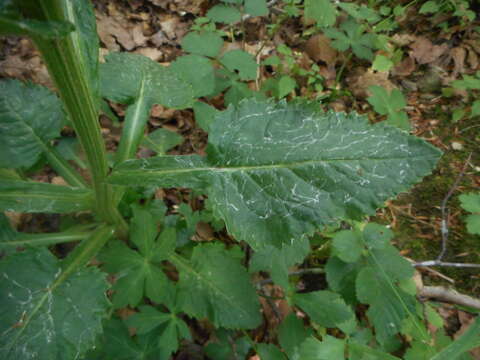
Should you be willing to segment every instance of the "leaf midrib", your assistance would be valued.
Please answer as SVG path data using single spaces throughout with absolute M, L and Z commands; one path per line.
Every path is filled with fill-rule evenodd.
M 140 167 L 138 169 L 124 169 L 120 168 L 113 173 L 114 176 L 119 173 L 127 173 L 134 174 L 137 176 L 148 176 L 153 173 L 158 175 L 186 173 L 207 171 L 205 172 L 227 172 L 248 171 L 290 168 L 306 166 L 314 164 L 356 161 L 388 161 L 412 159 L 411 157 L 400 157 L 378 158 L 372 158 L 339 158 L 315 160 L 310 160 L 288 163 L 284 163 L 265 165 L 259 165 L 228 167 L 197 167 L 178 169 L 146 169 L 141 167 L 143 161 L 139 161 Z M 430 159 L 434 160 L 436 157 L 434 154 L 429 156 L 419 156 L 415 159 Z

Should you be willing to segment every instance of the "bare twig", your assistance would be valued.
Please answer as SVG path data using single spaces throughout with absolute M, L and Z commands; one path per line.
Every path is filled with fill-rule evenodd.
M 424 286 L 420 291 L 418 295 L 421 297 L 439 301 L 444 302 L 450 303 L 458 305 L 466 306 L 480 310 L 480 300 L 464 294 L 459 293 L 453 289 L 446 288 L 441 286 Z
M 414 268 L 415 267 L 423 267 L 436 266 L 447 267 L 468 268 L 480 268 L 480 264 L 465 263 L 461 263 L 445 262 L 437 260 L 430 260 L 428 261 L 419 262 L 413 263 Z
M 436 260 L 439 262 L 441 262 L 447 250 L 448 238 L 448 222 L 449 212 L 447 206 L 448 201 L 455 191 L 459 184 L 466 170 L 471 158 L 472 153 L 470 153 L 461 171 L 457 177 L 454 183 L 443 200 L 441 206 L 442 220 L 441 224 L 442 244 L 441 251 L 438 256 Z

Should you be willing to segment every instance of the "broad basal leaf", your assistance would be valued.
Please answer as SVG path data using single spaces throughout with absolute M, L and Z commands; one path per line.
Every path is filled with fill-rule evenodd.
M 112 289 L 116 290 L 113 299 L 114 306 L 118 308 L 128 305 L 137 306 L 144 294 L 152 300 L 158 302 L 162 302 L 166 295 L 167 278 L 160 266 L 161 261 L 166 259 L 175 246 L 176 237 L 175 228 L 165 228 L 156 241 L 157 233 L 155 221 L 149 212 L 140 208 L 134 208 L 134 215 L 130 229 L 130 239 L 139 251 L 132 250 L 124 242 L 116 242 L 101 254 L 101 258 L 105 263 L 105 270 L 117 274 L 118 278 Z
M 108 303 L 105 294 L 108 286 L 104 275 L 94 268 L 85 269 L 74 273 L 68 278 L 63 277 L 61 268 L 55 257 L 45 248 L 38 248 L 11 255 L 0 261 L 0 272 L 2 279 L 0 283 L 0 318 L 0 357 L 5 360 L 32 359 L 45 360 L 78 358 L 93 346 L 97 334 L 101 332 L 101 318 L 105 314 Z
M 335 7 L 331 0 L 305 0 L 305 17 L 316 21 L 320 27 L 328 27 L 334 25 L 336 20 L 336 16 L 337 12 Z
M 175 132 L 168 130 L 164 128 L 159 128 L 150 133 L 142 139 L 142 144 L 143 146 L 154 151 L 159 155 L 163 155 L 170 149 L 182 143 L 183 141 L 183 137 Z
M 0 84 L 0 167 L 16 168 L 32 166 L 38 159 L 41 153 L 48 150 L 48 145 L 51 140 L 59 136 L 62 125 L 65 116 L 60 101 L 53 92 L 42 86 L 29 83 L 23 83 L 17 80 L 2 80 Z
M 273 344 L 260 343 L 256 343 L 256 350 L 261 360 L 285 360 L 286 358 L 284 354 L 280 351 L 280 349 Z
M 169 260 L 174 263 L 180 273 L 179 288 L 179 300 L 183 311 L 192 316 L 199 318 L 207 318 L 217 326 L 228 328 L 254 328 L 260 324 L 259 302 L 246 270 L 240 263 L 238 258 L 233 257 L 232 251 L 225 250 L 223 246 L 218 244 L 196 245 L 193 251 L 192 258 L 188 261 L 177 255 L 171 255 Z
M 21 181 L 4 180 L 0 180 L 0 210 L 8 211 L 25 212 L 58 213 L 67 213 L 93 209 L 93 195 L 91 191 L 87 189 L 67 187 L 45 183 Z
M 129 161 L 119 166 L 110 178 L 110 182 L 123 185 L 154 185 L 162 187 L 206 187 L 216 215 L 225 221 L 228 231 L 239 240 L 244 240 L 254 247 L 265 244 L 279 246 L 291 242 L 321 226 L 347 218 L 358 218 L 364 214 L 371 214 L 388 199 L 405 190 L 431 172 L 440 155 L 439 150 L 422 140 L 397 129 L 383 124 L 369 125 L 366 119 L 357 115 L 331 112 L 323 115 L 304 107 L 284 103 L 261 102 L 251 99 L 240 103 L 237 109 L 231 107 L 217 116 L 216 121 L 211 125 L 206 157 L 194 156 L 173 156 Z
M 349 360 L 400 360 L 399 358 L 379 350 L 373 349 L 368 346 L 354 342 L 355 341 L 350 341 L 348 345 L 349 353 Z
M 144 97 L 146 102 L 151 105 L 155 104 L 159 104 L 170 107 L 181 108 L 189 106 L 192 102 L 192 90 L 190 86 L 186 84 L 178 74 L 170 68 L 161 65 L 144 56 L 135 54 L 123 53 L 111 53 L 105 58 L 106 63 L 100 65 L 101 90 L 101 94 L 108 99 L 120 103 L 127 104 L 132 102 L 140 97 Z

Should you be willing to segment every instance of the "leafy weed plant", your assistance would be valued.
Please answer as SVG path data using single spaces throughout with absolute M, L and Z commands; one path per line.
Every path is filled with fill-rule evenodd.
M 402 352 L 405 359 L 468 359 L 467 351 L 478 344 L 479 321 L 454 343 L 441 330 L 431 334 L 424 323 L 428 320 L 442 325 L 433 309 L 416 301 L 412 267 L 391 244 L 392 232 L 379 224 L 362 224 L 363 215 L 374 213 L 385 201 L 412 186 L 432 171 L 441 153 L 435 147 L 399 129 L 382 123 L 371 126 L 362 115 L 319 111 L 314 104 L 250 98 L 232 103 L 225 111 L 212 111 L 213 119 L 206 122 L 210 137 L 206 155 L 164 155 L 166 149 L 176 142 L 157 143 L 166 134 L 143 136 L 149 112 L 154 103 L 175 108 L 197 107 L 195 113 L 204 113 L 195 100 L 228 89 L 216 82 L 215 71 L 223 72 L 232 88 L 240 80 L 253 80 L 255 69 L 246 52 L 231 52 L 218 57 L 222 39 L 214 32 L 193 31 L 182 42 L 188 54 L 166 68 L 140 55 L 113 53 L 100 66 L 92 5 L 82 0 L 3 1 L 0 10 L 1 33 L 31 36 L 42 55 L 61 97 L 38 85 L 11 80 L 0 81 L 0 208 L 4 211 L 66 214 L 89 213 L 90 223 L 71 226 L 56 233 L 21 233 L 11 228 L 5 215 L 0 215 L 0 245 L 4 253 L 0 263 L 0 317 L 0 358 L 5 359 L 167 359 L 193 337 L 188 324 L 198 320 L 214 328 L 217 340 L 205 345 L 205 354 L 213 359 L 240 358 L 256 351 L 264 359 L 399 359 L 391 352 Z M 309 327 L 293 313 L 285 318 L 278 329 L 278 342 L 255 342 L 249 331 L 261 326 L 263 318 L 259 297 L 265 296 L 262 281 L 252 284 L 252 274 L 269 273 L 270 281 L 282 287 L 287 303 L 308 315 Z M 309 292 L 298 292 L 288 268 L 301 263 L 311 254 L 314 234 L 326 227 L 335 228 L 342 220 L 350 224 L 351 230 L 335 231 L 326 244 L 332 251 L 323 270 L 329 287 Z M 108 160 L 98 121 L 103 99 L 127 105 L 120 143 L 112 161 Z M 167 206 L 153 195 L 158 188 L 189 187 L 194 193 L 209 195 L 201 214 L 182 204 L 178 216 L 167 212 Z M 85 155 L 89 176 L 87 181 L 53 145 L 65 123 L 73 127 Z M 69 184 L 64 186 L 33 181 L 25 177 L 42 157 Z M 218 233 L 225 227 L 230 240 L 191 241 L 192 228 L 202 221 L 211 222 Z M 61 260 L 47 246 L 77 241 L 78 245 Z M 209 12 L 217 15 L 234 6 L 243 6 L 245 11 L 258 2 L 232 0 Z M 139 145 L 154 143 L 157 157 L 134 159 Z M 363 305 L 372 329 L 355 311 L 359 303 Z M 401 336 L 413 338 L 410 348 L 402 349 Z M 119 316 L 121 309 L 134 313 L 124 320 Z M 198 38 L 209 38 L 208 47 L 199 46 Z

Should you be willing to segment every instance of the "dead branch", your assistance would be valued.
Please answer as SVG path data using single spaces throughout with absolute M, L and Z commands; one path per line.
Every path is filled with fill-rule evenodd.
M 480 300 L 464 294 L 459 293 L 453 289 L 451 289 L 441 286 L 424 286 L 419 292 L 419 297 L 442 302 L 449 303 L 469 307 L 480 310 Z

